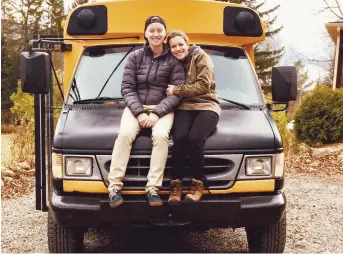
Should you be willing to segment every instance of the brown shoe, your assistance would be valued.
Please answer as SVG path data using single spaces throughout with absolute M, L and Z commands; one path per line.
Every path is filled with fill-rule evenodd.
M 168 200 L 169 205 L 175 206 L 173 205 L 179 205 L 181 201 L 182 189 L 182 181 L 178 179 L 176 180 L 172 180 L 170 184 L 171 190 L 170 196 Z
M 203 194 L 202 193 L 204 189 L 204 185 L 203 182 L 198 180 L 192 179 L 192 185 L 191 194 L 187 194 L 184 200 L 184 202 L 198 202 L 200 201 Z

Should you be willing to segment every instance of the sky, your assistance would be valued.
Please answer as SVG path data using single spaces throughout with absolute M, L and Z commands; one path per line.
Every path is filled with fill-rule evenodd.
M 303 61 L 307 69 L 312 80 L 316 80 L 323 77 L 327 72 L 326 67 L 334 52 L 334 46 L 326 31 L 325 24 L 329 22 L 337 21 L 338 18 L 328 10 L 322 11 L 326 6 L 324 0 L 266 0 L 265 8 L 269 8 L 280 4 L 280 8 L 277 11 L 278 17 L 274 27 L 283 26 L 283 29 L 278 36 L 277 44 L 285 47 L 285 55 L 280 64 L 286 65 L 294 62 L 298 59 Z M 70 6 L 73 0 L 64 0 L 66 10 L 68 6 Z M 334 5 L 334 0 L 327 0 L 328 3 Z M 343 0 L 337 0 L 341 5 L 343 8 Z
M 285 56 L 282 61 L 285 65 L 291 60 L 298 59 L 303 60 L 304 63 L 309 72 L 311 79 L 316 80 L 324 76 L 327 72 L 326 67 L 334 52 L 334 45 L 325 28 L 325 23 L 336 21 L 339 19 L 328 10 L 322 11 L 326 6 L 324 0 L 267 0 L 267 6 L 274 6 L 280 3 L 280 7 L 276 26 L 282 26 L 284 27 L 279 36 L 280 44 L 286 48 Z M 326 0 L 330 5 L 334 6 L 334 0 Z M 338 1 L 343 8 L 343 0 L 338 0 Z

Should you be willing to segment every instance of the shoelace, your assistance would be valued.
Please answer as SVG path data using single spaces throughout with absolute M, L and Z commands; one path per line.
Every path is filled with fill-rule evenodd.
M 198 190 L 200 193 L 200 183 L 194 182 L 196 183 L 192 183 L 192 187 L 193 186 L 191 190 L 191 193 L 194 195 Z
M 113 199 L 119 194 L 117 193 L 120 193 L 118 190 L 114 189 L 110 195 L 110 198 Z
M 178 196 L 180 193 L 181 192 L 179 186 L 178 185 L 174 185 L 172 188 L 172 194 Z
M 156 189 L 152 189 L 149 191 L 149 195 L 152 196 L 158 196 L 158 193 Z

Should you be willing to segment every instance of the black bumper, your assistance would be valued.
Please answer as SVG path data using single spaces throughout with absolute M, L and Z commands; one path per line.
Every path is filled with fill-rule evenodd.
M 55 220 L 59 223 L 70 226 L 88 227 L 117 226 L 146 226 L 157 225 L 162 226 L 215 227 L 241 227 L 264 226 L 279 222 L 285 210 L 286 204 L 286 198 L 284 193 L 280 191 L 276 194 L 257 194 L 253 196 L 207 195 L 201 202 L 192 204 L 184 203 L 176 207 L 170 207 L 166 200 L 162 207 L 150 207 L 143 195 L 140 200 L 129 200 L 133 197 L 123 197 L 124 203 L 120 206 L 114 209 L 110 208 L 108 199 L 104 197 L 91 197 L 73 196 L 60 196 L 55 193 L 52 194 L 51 201 L 49 207 Z M 167 196 L 163 199 L 167 200 Z

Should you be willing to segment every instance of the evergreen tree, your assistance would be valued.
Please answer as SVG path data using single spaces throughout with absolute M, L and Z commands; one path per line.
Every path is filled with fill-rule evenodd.
M 2 111 L 8 109 L 13 105 L 9 98 L 17 89 L 18 80 L 20 77 L 19 67 L 20 61 L 20 52 L 28 48 L 29 39 L 32 39 L 33 35 L 40 33 L 43 14 L 43 0 L 3 0 L 1 4 L 2 10 L 2 29 L 1 33 L 2 45 L 1 54 L 2 58 L 1 67 L 2 67 L 1 74 L 2 74 L 1 81 L 1 90 L 2 94 L 1 99 Z M 4 121 L 9 120 L 3 118 Z
M 62 22 L 64 18 L 64 1 L 62 0 L 46 0 L 46 2 L 48 6 L 49 26 L 48 30 L 48 34 L 63 37 L 63 31 Z
M 22 41 L 21 45 L 27 49 L 28 43 L 33 36 L 39 34 L 42 28 L 42 19 L 44 11 L 43 8 L 44 0 L 20 0 L 20 1 L 17 7 L 15 7 L 16 13 L 19 17 L 20 22 L 21 26 L 22 36 Z
M 3 0 L 1 3 L 2 14 L 1 21 L 1 85 L 1 99 L 2 119 L 5 123 L 9 123 L 10 119 L 8 118 L 10 113 L 9 108 L 11 108 L 13 104 L 10 100 L 10 96 L 16 91 L 17 87 L 17 81 L 19 77 L 19 54 L 18 56 L 20 41 L 19 28 L 19 24 L 17 23 L 13 14 L 14 10 L 13 7 L 14 1 L 7 0 Z
M 270 85 L 271 72 L 271 68 L 276 65 L 277 65 L 282 56 L 284 51 L 283 47 L 279 48 L 275 48 L 271 45 L 266 45 L 266 42 L 262 42 L 255 45 L 255 61 L 256 71 L 262 86 Z M 277 5 L 272 8 L 267 10 L 261 11 L 261 9 L 265 4 L 267 0 L 231 0 L 228 2 L 238 4 L 243 4 L 255 10 L 268 26 L 268 29 L 266 33 L 266 37 L 272 40 L 274 36 L 278 34 L 282 29 L 282 27 L 274 28 L 272 27 L 277 19 L 277 16 L 274 16 L 270 21 L 269 19 L 270 15 L 273 15 L 275 11 L 279 9 L 281 5 Z M 226 0 L 218 0 L 220 1 L 227 2 Z
M 72 4 L 72 8 L 70 9 L 73 9 L 82 4 L 84 4 L 90 2 L 90 0 L 74 0 L 74 2 Z
M 293 120 L 295 112 L 298 107 L 301 103 L 303 97 L 306 92 L 307 89 L 311 88 L 311 86 L 314 86 L 314 82 L 310 80 L 309 74 L 307 70 L 305 70 L 305 66 L 301 60 L 297 60 L 295 63 L 296 70 L 298 83 L 297 92 L 297 97 L 296 101 L 292 102 L 289 103 L 289 107 L 287 111 L 289 119 Z

